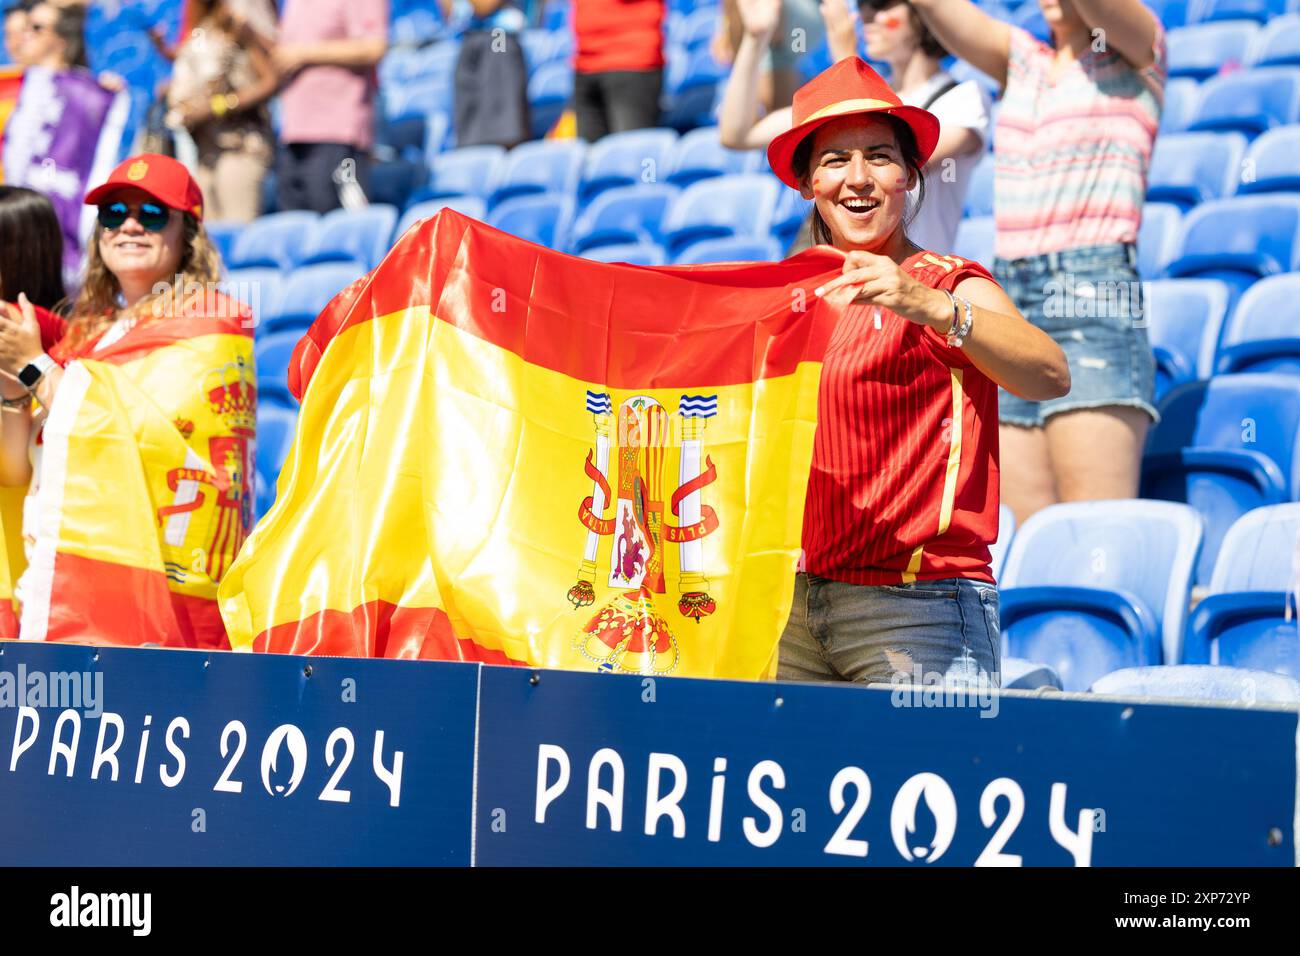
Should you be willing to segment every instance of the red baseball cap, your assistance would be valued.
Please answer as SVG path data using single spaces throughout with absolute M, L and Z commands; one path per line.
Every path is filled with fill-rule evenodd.
M 143 153 L 126 159 L 113 170 L 106 181 L 88 192 L 83 202 L 90 205 L 98 205 L 123 188 L 138 188 L 165 205 L 190 214 L 201 221 L 203 217 L 203 198 L 200 188 L 183 164 L 172 158 L 157 153 Z
M 893 115 L 908 125 L 915 136 L 922 163 L 926 163 L 937 145 L 940 131 L 939 120 L 931 113 L 918 107 L 904 105 L 895 93 L 878 73 L 859 57 L 849 57 L 839 61 L 797 90 L 793 99 L 793 125 L 790 130 L 777 136 L 768 147 L 768 159 L 773 172 L 786 184 L 798 190 L 799 184 L 792 167 L 793 157 L 800 143 L 821 125 L 844 116 L 877 113 Z

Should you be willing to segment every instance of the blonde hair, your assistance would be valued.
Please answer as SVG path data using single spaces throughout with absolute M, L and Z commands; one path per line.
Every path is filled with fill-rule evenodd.
M 140 324 L 178 313 L 195 283 L 206 291 L 221 279 L 221 262 L 219 253 L 206 232 L 201 221 L 185 211 L 183 215 L 183 233 L 185 248 L 176 274 L 164 290 L 154 291 L 123 311 L 122 316 L 132 316 Z M 117 278 L 105 265 L 98 245 L 104 229 L 97 221 L 89 243 L 85 279 L 70 311 L 67 333 L 59 345 L 60 353 L 75 354 L 83 346 L 94 339 L 113 322 L 122 290 Z

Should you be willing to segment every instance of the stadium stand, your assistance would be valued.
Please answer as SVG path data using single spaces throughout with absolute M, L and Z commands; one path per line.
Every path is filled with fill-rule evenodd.
M 1228 305 L 1229 291 L 1225 283 L 1210 279 L 1153 280 L 1144 286 L 1144 306 L 1148 327 L 1148 336 L 1156 361 L 1156 397 L 1158 401 L 1174 386 L 1211 377 L 1216 350 Z

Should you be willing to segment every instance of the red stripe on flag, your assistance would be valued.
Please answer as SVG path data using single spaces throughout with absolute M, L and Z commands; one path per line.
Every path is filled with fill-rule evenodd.
M 780 263 L 650 267 L 613 266 L 561 254 L 502 232 L 447 209 L 404 235 L 375 272 L 336 295 L 297 346 L 289 367 L 289 387 L 300 399 L 330 339 L 351 327 L 413 306 L 428 305 L 436 318 L 512 352 L 526 361 L 583 381 L 629 389 L 724 386 L 791 374 L 801 361 L 821 361 L 833 314 L 812 292 L 821 282 L 841 273 L 844 253 L 818 246 Z M 829 321 L 804 323 L 804 310 L 821 311 Z M 803 323 L 797 334 L 780 334 Z

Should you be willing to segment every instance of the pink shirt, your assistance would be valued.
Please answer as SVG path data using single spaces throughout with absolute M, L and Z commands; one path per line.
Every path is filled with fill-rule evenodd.
M 373 68 L 355 69 L 336 66 L 310 66 L 301 70 L 281 93 L 281 141 L 286 143 L 305 142 L 345 143 L 366 150 L 372 145 L 374 133 L 374 103 L 377 86 L 376 72 Z M 387 38 L 388 0 L 286 0 L 281 20 L 278 42 L 285 45 L 348 39 Z

